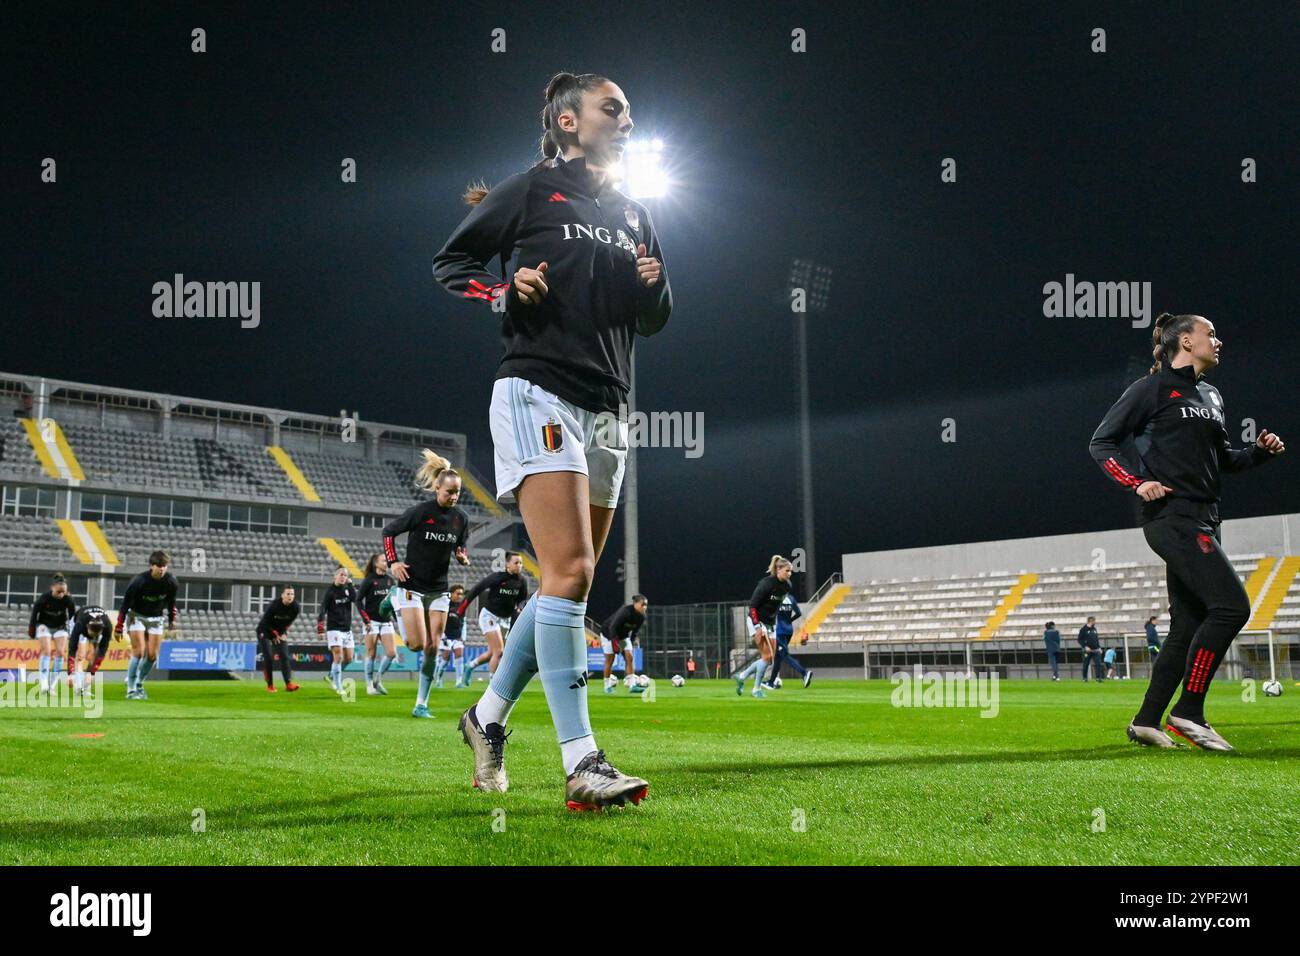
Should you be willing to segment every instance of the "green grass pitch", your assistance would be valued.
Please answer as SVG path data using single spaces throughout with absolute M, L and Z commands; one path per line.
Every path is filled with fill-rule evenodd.
M 390 697 L 341 702 L 319 678 L 304 674 L 302 692 L 267 695 L 259 682 L 149 682 L 150 701 L 128 702 L 121 684 L 105 684 L 105 714 L 93 721 L 72 710 L 0 709 L 0 862 L 7 864 L 1183 864 L 1300 864 L 1300 820 L 1295 801 L 1300 770 L 1300 691 L 1289 681 L 1283 698 L 1245 702 L 1234 684 L 1216 684 L 1207 708 L 1216 727 L 1239 748 L 1235 754 L 1140 749 L 1123 738 L 1146 682 L 1001 682 L 999 716 L 982 719 L 976 710 L 894 708 L 888 682 L 818 682 L 806 691 L 793 680 L 766 702 L 736 696 L 731 681 L 699 681 L 679 690 L 660 680 L 654 703 L 592 687 L 590 707 L 598 741 L 618 767 L 650 780 L 649 798 L 636 808 L 581 815 L 565 811 L 559 754 L 540 686 L 531 686 L 511 718 L 510 793 L 485 795 L 470 789 L 470 755 L 456 731 L 457 716 L 482 690 L 433 692 L 434 721 L 410 718 L 415 683 L 394 679 Z M 205 832 L 194 832 L 194 810 L 205 813 Z

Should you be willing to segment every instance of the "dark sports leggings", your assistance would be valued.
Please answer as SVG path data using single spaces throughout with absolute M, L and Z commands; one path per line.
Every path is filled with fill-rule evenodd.
M 292 681 L 292 674 L 287 645 L 283 640 L 277 641 L 265 636 L 259 636 L 259 645 L 263 658 L 263 671 L 267 685 L 273 685 L 273 666 L 274 656 L 277 650 L 280 654 L 282 675 L 286 685 Z
M 1134 723 L 1143 726 L 1160 726 L 1166 708 L 1180 682 L 1183 692 L 1169 714 L 1204 724 L 1204 697 L 1233 639 L 1248 621 L 1251 609 L 1247 594 L 1219 541 L 1219 522 L 1166 512 L 1142 527 L 1149 546 L 1165 561 L 1171 623 L 1162 651 L 1156 659 L 1146 696 Z

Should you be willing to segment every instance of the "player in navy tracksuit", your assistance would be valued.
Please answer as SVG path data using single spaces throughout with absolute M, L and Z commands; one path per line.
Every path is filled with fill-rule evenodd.
M 1249 619 L 1250 601 L 1220 542 L 1220 473 L 1246 470 L 1286 451 L 1282 440 L 1264 429 L 1250 447 L 1235 450 L 1230 444 L 1222 399 L 1217 389 L 1202 380 L 1204 373 L 1218 365 L 1221 343 L 1212 324 L 1202 316 L 1161 314 L 1156 320 L 1153 337 L 1155 363 L 1149 375 L 1131 385 L 1103 419 L 1091 441 L 1090 452 L 1113 482 L 1142 499 L 1140 523 L 1149 546 L 1166 562 L 1171 620 L 1163 651 L 1156 660 L 1144 702 L 1128 729 L 1129 738 L 1151 746 L 1174 746 L 1160 729 L 1161 719 L 1175 689 L 1182 683 L 1182 694 L 1168 714 L 1167 728 L 1206 750 L 1232 750 L 1231 746 L 1209 725 L 1204 714 L 1204 698 L 1232 640 Z M 1128 457 L 1120 446 L 1131 438 L 1136 455 Z
M 767 689 L 776 689 L 782 665 L 788 663 L 794 671 L 802 677 L 805 689 L 809 686 L 813 677 L 812 669 L 806 668 L 789 653 L 789 646 L 794 634 L 793 622 L 803 616 L 793 594 L 787 594 L 782 604 L 778 607 L 775 634 L 777 646 L 773 662 L 768 671 L 764 685 Z M 803 639 L 806 644 L 806 634 Z
M 488 307 L 499 317 L 505 352 L 497 373 L 490 412 L 499 500 L 517 500 L 541 568 L 541 588 L 517 619 L 500 665 L 482 699 L 462 715 L 463 736 L 475 753 L 474 779 L 482 790 L 505 791 L 504 729 L 510 710 L 534 672 L 539 672 L 560 744 L 566 779 L 566 805 L 575 810 L 640 800 L 649 784 L 616 771 L 597 748 L 588 718 L 584 621 L 591 579 L 614 516 L 627 456 L 626 408 L 634 337 L 655 334 L 666 325 L 673 304 L 667 273 L 649 210 L 613 186 L 632 126 L 629 103 L 618 86 L 600 75 L 559 73 L 547 84 L 541 162 L 490 189 L 471 187 L 464 198 L 474 207 L 434 258 L 434 276 L 450 293 Z M 500 274 L 488 268 L 499 258 Z
M 1156 623 L 1157 617 L 1152 615 L 1145 624 L 1146 641 L 1148 651 L 1153 658 L 1159 654 L 1160 650 L 1160 642 Z

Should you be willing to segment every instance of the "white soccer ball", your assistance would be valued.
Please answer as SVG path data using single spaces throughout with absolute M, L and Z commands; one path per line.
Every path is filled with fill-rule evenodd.
M 677 675 L 673 675 L 671 679 L 671 684 L 675 687 L 682 687 L 685 683 L 685 679 L 679 674 Z
M 779 675 L 773 679 L 772 683 L 775 688 L 781 688 L 783 685 L 782 679 Z
M 1265 696 L 1274 697 L 1281 697 L 1283 689 L 1281 683 L 1275 680 L 1270 680 L 1263 683 L 1262 689 Z
M 637 679 L 635 675 L 629 674 L 625 677 L 624 682 L 625 686 L 630 687 L 636 685 Z
M 647 675 L 642 674 L 635 678 L 636 683 L 639 687 L 646 688 L 650 686 L 651 680 Z

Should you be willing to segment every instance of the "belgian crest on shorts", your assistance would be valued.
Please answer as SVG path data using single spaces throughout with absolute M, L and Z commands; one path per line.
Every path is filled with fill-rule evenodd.
M 561 450 L 563 442 L 563 434 L 561 425 L 549 419 L 546 424 L 541 427 L 543 448 L 550 453 L 555 453 Z

